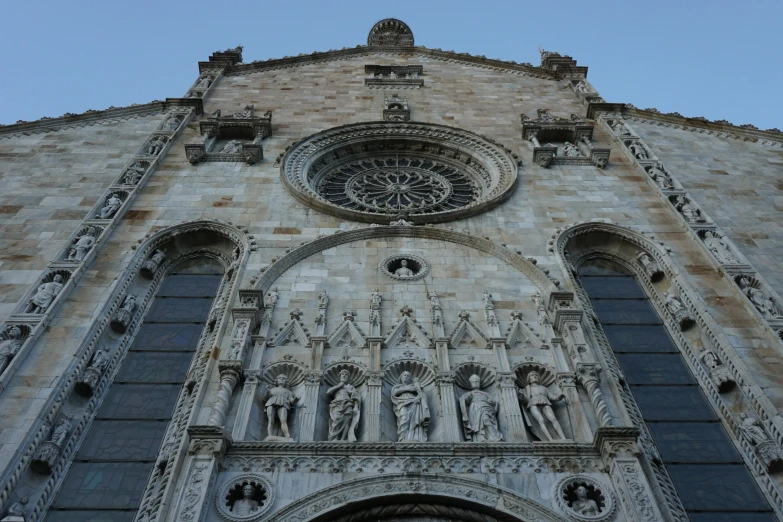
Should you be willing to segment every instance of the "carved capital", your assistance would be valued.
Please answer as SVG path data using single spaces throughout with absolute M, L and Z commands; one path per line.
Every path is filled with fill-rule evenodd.
M 558 387 L 562 388 L 567 387 L 575 387 L 576 385 L 577 378 L 575 373 L 558 373 L 556 376 Z
M 384 377 L 385 377 L 385 372 L 381 371 L 371 371 L 367 373 L 367 380 L 368 386 L 378 386 L 378 387 L 382 386 Z
M 577 365 L 577 372 L 576 374 L 578 382 L 584 386 L 588 383 L 593 382 L 599 382 L 602 369 L 597 363 L 581 363 Z
M 455 382 L 455 376 L 454 372 L 440 372 L 436 378 L 438 385 L 453 386 Z
M 516 388 L 516 372 L 497 372 L 496 377 L 499 384 L 501 388 Z
M 229 379 L 229 378 L 237 380 L 242 373 L 242 362 L 235 360 L 224 360 L 220 361 L 218 366 L 221 379 Z
M 259 311 L 262 307 L 263 299 L 263 291 L 256 289 L 239 289 L 239 296 L 240 306 L 244 308 L 254 308 Z
M 190 439 L 189 454 L 194 455 L 211 456 L 221 461 L 230 444 L 230 440 L 225 436 L 223 428 L 214 426 L 191 426 L 187 428 Z
M 321 371 L 315 370 L 310 370 L 305 373 L 304 378 L 305 384 L 308 386 L 320 386 L 323 381 L 323 375 Z

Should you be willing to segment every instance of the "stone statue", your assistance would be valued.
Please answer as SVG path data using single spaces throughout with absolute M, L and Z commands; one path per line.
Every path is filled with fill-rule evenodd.
M 780 318 L 780 314 L 773 300 L 766 293 L 759 289 L 752 286 L 750 282 L 745 276 L 739 279 L 739 285 L 741 289 L 751 302 L 764 317 L 770 319 Z
M 13 358 L 18 352 L 22 345 L 21 338 L 22 333 L 19 327 L 13 325 L 7 332 L 7 339 L 0 340 L 0 375 L 7 367 Z
M 93 356 L 92 361 L 89 368 L 97 371 L 102 373 L 106 368 L 109 362 L 109 358 L 108 356 L 110 348 L 107 344 L 100 350 L 96 351 Z
M 140 271 L 141 275 L 147 279 L 153 279 L 160 265 L 164 260 L 166 256 L 166 249 L 161 250 L 156 250 L 151 257 L 144 261 Z
M 258 510 L 260 504 L 252 498 L 255 496 L 255 487 L 251 484 L 243 484 L 242 491 L 243 497 L 236 500 L 231 508 L 232 513 L 238 516 L 246 516 Z
M 322 290 L 319 294 L 318 299 L 319 303 L 319 307 L 326 307 L 328 304 L 329 299 L 326 291 Z
M 641 160 L 645 160 L 649 159 L 648 153 L 644 147 L 640 144 L 636 142 L 632 142 L 629 146 L 629 148 L 636 158 Z
M 426 442 L 428 426 L 430 421 L 430 414 L 426 397 L 419 381 L 415 380 L 411 383 L 412 377 L 410 372 L 405 371 L 400 375 L 399 383 L 391 389 L 391 398 L 395 415 L 397 419 L 398 442 Z
M 89 251 L 94 245 L 96 241 L 96 231 L 95 227 L 89 227 L 86 233 L 77 239 L 68 257 L 68 260 L 79 261 L 83 261 Z
M 739 430 L 747 439 L 754 448 L 757 455 L 769 472 L 777 472 L 783 469 L 783 451 L 766 433 L 759 420 L 750 417 L 744 413 L 740 413 L 740 419 Z
M 58 274 L 54 276 L 53 281 L 41 284 L 37 290 L 36 294 L 31 298 L 24 313 L 42 314 L 46 312 L 63 287 L 63 277 Z
M 729 249 L 726 240 L 712 231 L 707 230 L 704 235 L 704 243 L 717 259 L 720 264 L 737 264 L 739 262 L 734 256 Z
M 564 149 L 564 156 L 569 157 L 577 157 L 581 156 L 581 152 L 577 146 L 569 142 L 565 142 Z
M 705 222 L 707 221 L 701 216 L 701 211 L 695 208 L 688 199 L 681 195 L 677 196 L 675 206 L 681 213 L 686 221 L 690 223 Z
M 140 162 L 136 161 L 126 169 L 123 179 L 123 183 L 127 185 L 135 185 L 139 183 L 144 174 L 146 169 Z
M 498 428 L 499 399 L 481 391 L 481 378 L 475 374 L 470 376 L 469 381 L 472 389 L 460 397 L 460 406 L 465 437 L 467 441 L 480 442 L 491 442 L 502 441 L 503 437 Z
M 275 381 L 275 385 L 266 389 L 263 399 L 265 403 L 266 414 L 268 419 L 267 429 L 268 435 L 265 440 L 281 441 L 293 441 L 290 435 L 287 419 L 288 421 L 289 410 L 296 405 L 299 400 L 287 386 L 288 377 L 283 374 L 279 374 Z M 275 419 L 279 420 L 280 430 L 283 434 L 282 437 L 273 435 L 275 432 Z
M 170 115 L 164 124 L 164 125 L 168 130 L 173 131 L 177 129 L 182 121 L 182 117 L 180 116 Z
M 212 81 L 212 77 L 206 76 L 201 79 L 198 82 L 195 86 L 196 89 L 208 89 L 211 85 Z
M 588 492 L 585 486 L 580 485 L 574 491 L 576 499 L 572 501 L 570 506 L 572 510 L 578 514 L 585 515 L 596 515 L 600 514 L 600 509 L 597 503 L 593 500 L 587 497 Z
M 664 171 L 663 166 L 659 161 L 656 165 L 650 167 L 647 171 L 649 176 L 657 185 L 660 189 L 665 190 L 673 189 L 674 187 L 673 183 L 670 178 L 668 174 Z
M 113 331 L 120 333 L 124 333 L 130 324 L 134 312 L 136 307 L 136 294 L 128 294 L 125 298 L 120 309 L 117 312 L 110 324 Z
M 277 289 L 278 288 L 274 288 L 268 292 L 265 299 L 264 306 L 265 308 L 269 309 L 274 307 L 279 297 L 279 293 Z
M 99 210 L 99 214 L 100 219 L 107 219 L 111 218 L 122 205 L 122 201 L 116 193 L 112 193 L 106 201 L 104 206 Z
M 596 92 L 585 82 L 587 81 L 580 79 L 577 84 L 576 87 L 577 92 L 584 94 L 588 94 Z
M 382 300 L 382 295 L 377 289 L 372 293 L 371 298 L 371 307 L 374 308 L 380 308 Z
M 664 304 L 667 309 L 679 324 L 681 330 L 686 330 L 692 326 L 695 322 L 686 309 L 679 298 L 673 294 L 666 292 L 665 297 Z
M 707 350 L 702 353 L 701 358 L 702 360 L 709 369 L 709 373 L 710 377 L 716 385 L 721 393 L 724 393 L 734 388 L 736 384 L 728 369 L 723 365 L 721 363 L 716 354 L 710 350 Z
M 613 122 L 611 127 L 613 132 L 618 136 L 629 135 L 627 128 L 623 122 L 619 120 Z
M 2 522 L 26 522 L 25 509 L 26 504 L 30 501 L 28 497 L 23 497 L 18 501 L 12 504 L 8 511 L 6 515 L 2 520 Z
M 79 380 L 74 386 L 74 390 L 81 395 L 88 397 L 92 395 L 109 363 L 109 353 L 110 347 L 105 344 L 102 349 L 95 351 L 90 364 L 84 371 Z
M 148 155 L 155 156 L 159 155 L 162 151 L 166 144 L 165 139 L 160 136 L 156 136 L 148 143 L 146 151 Z
M 360 417 L 360 410 L 361 400 L 358 391 L 348 382 L 350 374 L 348 370 L 344 369 L 339 374 L 339 382 L 327 390 L 327 396 L 333 397 L 329 405 L 329 431 L 328 440 L 333 441 L 340 441 L 357 442 L 356 431 Z
M 242 143 L 238 140 L 231 140 L 223 146 L 219 152 L 223 154 L 234 154 L 241 153 L 242 149 Z
M 400 277 L 407 278 L 412 277 L 416 274 L 408 267 L 408 260 L 404 259 L 401 262 L 401 266 L 395 270 L 394 275 Z
M 551 435 L 546 425 L 545 417 L 551 424 L 560 440 L 562 440 L 566 438 L 560 425 L 553 411 L 551 401 L 565 401 L 565 397 L 563 394 L 555 395 L 550 392 L 547 387 L 540 384 L 540 377 L 537 371 L 531 371 L 528 375 L 527 379 L 528 383 L 525 388 L 519 391 L 519 397 L 525 407 L 537 422 L 538 428 L 528 421 L 535 433 L 539 428 L 544 435 L 545 439 L 539 436 L 542 440 L 554 440 Z
M 391 70 L 389 74 L 389 78 L 392 79 L 397 79 L 398 75 L 397 74 L 394 70 Z
M 71 420 L 73 419 L 73 415 L 69 414 L 64 417 L 56 424 L 51 437 L 50 441 L 56 444 L 61 448 L 71 428 Z

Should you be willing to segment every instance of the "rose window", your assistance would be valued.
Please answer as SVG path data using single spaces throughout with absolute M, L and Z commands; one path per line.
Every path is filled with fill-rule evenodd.
M 479 187 L 455 166 L 427 158 L 415 157 L 388 156 L 367 159 L 350 163 L 335 170 L 321 180 L 318 186 L 318 193 L 325 199 L 340 206 L 365 212 L 397 215 L 457 209 L 475 201 L 480 194 Z
M 378 122 L 350 125 L 328 130 L 306 138 L 289 149 L 281 163 L 281 176 L 285 185 L 293 195 L 313 208 L 345 218 L 377 223 L 389 223 L 402 217 L 417 224 L 440 222 L 463 218 L 492 208 L 510 196 L 517 183 L 517 166 L 508 151 L 485 138 L 463 130 L 435 125 L 392 122 Z

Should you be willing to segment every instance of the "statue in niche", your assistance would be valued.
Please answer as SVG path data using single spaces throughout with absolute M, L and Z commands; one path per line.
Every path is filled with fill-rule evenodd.
M 177 129 L 182 121 L 183 117 L 180 116 L 170 115 L 164 124 L 164 127 L 171 131 L 173 131 Z
M 265 409 L 268 420 L 267 429 L 268 434 L 265 440 L 278 441 L 294 441 L 291 437 L 287 421 L 290 409 L 296 406 L 299 400 L 287 386 L 288 377 L 281 373 L 275 380 L 275 385 L 267 388 L 262 399 L 265 404 Z M 276 418 L 279 422 L 279 428 L 283 435 L 282 437 L 272 434 L 276 433 L 275 424 Z
M 148 279 L 153 279 L 161 263 L 165 260 L 166 254 L 166 249 L 159 250 L 156 250 L 151 257 L 145 260 L 140 271 L 142 276 Z
M 776 473 L 783 470 L 783 451 L 772 438 L 769 437 L 758 419 L 753 418 L 741 412 L 740 417 L 739 430 L 754 448 L 755 452 L 759 459 L 770 473 Z
M 738 261 L 731 252 L 725 239 L 719 236 L 715 232 L 707 230 L 704 235 L 704 242 L 707 247 L 713 254 L 720 264 L 737 264 Z
M 21 338 L 22 333 L 19 327 L 15 326 L 12 326 L 7 333 L 8 338 L 0 341 L 0 375 L 10 363 L 13 358 L 18 352 L 22 345 Z
M 124 333 L 127 329 L 133 316 L 133 313 L 136 307 L 136 294 L 128 294 L 123 301 L 122 305 L 110 323 L 112 330 L 119 333 Z
M 555 395 L 549 391 L 547 387 L 540 384 L 540 377 L 537 371 L 531 371 L 528 375 L 527 380 L 528 384 L 518 393 L 519 397 L 526 409 L 535 420 L 537 424 L 537 427 L 527 419 L 532 431 L 542 440 L 554 440 L 546 424 L 547 419 L 557 434 L 559 440 L 563 440 L 566 438 L 552 408 L 552 401 L 565 401 L 565 394 Z M 536 433 L 539 429 L 544 437 L 542 437 Z
M 615 120 L 611 127 L 613 132 L 618 136 L 629 135 L 630 133 L 624 123 L 619 120 Z
M 195 86 L 196 89 L 207 89 L 211 86 L 212 80 L 211 76 L 206 76 L 199 80 Z
M 426 396 L 418 379 L 412 380 L 411 372 L 405 371 L 400 375 L 399 383 L 391 389 L 391 398 L 395 415 L 397 419 L 398 442 L 426 442 L 428 426 L 430 421 L 430 414 Z
M 681 330 L 684 331 L 691 327 L 695 322 L 683 305 L 681 300 L 678 297 L 671 293 L 667 292 L 665 295 L 664 304 L 667 309 L 679 324 Z
M 739 281 L 740 288 L 750 301 L 765 318 L 772 319 L 779 318 L 780 314 L 776 306 L 771 297 L 761 290 L 752 286 L 750 282 L 746 277 L 742 277 Z
M 469 381 L 472 389 L 460 397 L 460 407 L 466 441 L 479 442 L 491 442 L 502 441 L 503 437 L 498 428 L 498 421 L 499 401 L 497 397 L 493 397 L 481 390 L 481 378 L 475 374 L 470 376 Z
M 242 488 L 242 498 L 236 500 L 231 508 L 232 513 L 238 516 L 246 516 L 258 510 L 260 504 L 252 498 L 255 496 L 255 487 L 251 484 L 244 484 Z
M 709 374 L 714 383 L 717 385 L 719 392 L 723 393 L 730 390 L 735 387 L 735 382 L 728 369 L 721 362 L 715 353 L 710 350 L 707 350 L 702 353 L 701 358 L 702 360 L 709 369 Z
M 231 140 L 223 146 L 219 152 L 223 154 L 236 154 L 242 152 L 242 143 L 238 140 Z
M 333 397 L 329 405 L 329 429 L 328 440 L 333 441 L 340 441 L 357 442 L 356 431 L 360 417 L 361 400 L 358 391 L 348 382 L 350 374 L 349 370 L 343 369 L 339 374 L 339 382 L 327 390 L 327 397 Z
M 41 284 L 37 290 L 36 294 L 31 298 L 24 313 L 42 314 L 46 312 L 63 287 L 63 277 L 58 274 L 54 276 L 53 281 Z
M 69 253 L 68 260 L 77 261 L 83 261 L 89 251 L 94 245 L 96 242 L 96 231 L 95 227 L 89 227 L 86 233 L 80 237 L 79 237 Z
M 149 142 L 146 151 L 148 155 L 155 156 L 159 155 L 162 151 L 166 144 L 166 141 L 160 136 L 156 136 Z
M 564 156 L 569 157 L 577 157 L 581 156 L 581 152 L 577 146 L 569 142 L 565 142 L 564 149 Z
M 681 195 L 676 197 L 675 207 L 680 211 L 687 223 L 707 222 L 701 215 L 701 211 L 693 206 L 688 199 Z
M 600 509 L 597 503 L 588 497 L 588 491 L 586 487 L 581 485 L 574 490 L 575 498 L 570 505 L 571 509 L 578 514 L 583 515 L 596 515 L 600 514 Z
M 136 161 L 131 165 L 127 168 L 123 178 L 123 183 L 127 185 L 137 185 L 143 176 L 145 172 L 145 168 L 140 162 Z
M 650 159 L 646 150 L 641 144 L 636 142 L 632 142 L 628 147 L 636 158 L 640 160 L 645 160 Z
M 655 165 L 650 167 L 647 171 L 649 176 L 656 184 L 661 190 L 667 190 L 675 188 L 670 177 L 664 170 L 662 163 L 659 162 Z
M 50 441 L 51 442 L 61 447 L 62 447 L 69 432 L 71 428 L 71 421 L 74 415 L 68 414 L 59 421 L 56 425 L 52 433 Z
M 401 266 L 395 270 L 394 275 L 399 277 L 406 278 L 414 277 L 415 273 L 408 267 L 408 260 L 402 259 L 400 263 Z
M 100 219 L 108 219 L 112 217 L 122 205 L 122 201 L 116 193 L 112 193 L 106 201 L 104 206 L 100 209 L 98 215 Z
M 102 375 L 109 363 L 109 353 L 110 347 L 106 345 L 101 349 L 96 351 L 93 356 L 90 365 L 84 371 L 79 381 L 74 385 L 74 390 L 81 395 L 88 397 L 92 395 L 99 382 Z
M 18 501 L 12 504 L 2 522 L 26 522 L 26 518 L 25 513 L 26 509 L 25 507 L 29 501 L 29 497 L 23 497 Z

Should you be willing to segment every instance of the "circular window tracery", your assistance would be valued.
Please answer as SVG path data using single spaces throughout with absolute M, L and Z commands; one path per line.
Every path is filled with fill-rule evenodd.
M 446 221 L 467 217 L 495 206 L 511 195 L 517 180 L 517 165 L 502 148 L 484 138 L 463 130 L 434 125 L 388 122 L 356 124 L 329 130 L 304 139 L 289 150 L 282 163 L 281 174 L 286 187 L 300 200 L 320 210 L 349 219 L 387 224 L 403 216 L 417 224 Z

